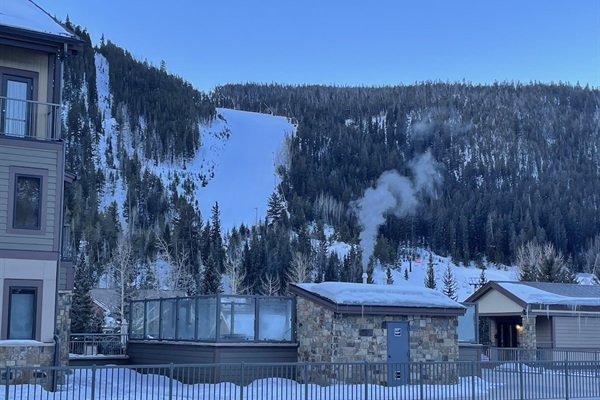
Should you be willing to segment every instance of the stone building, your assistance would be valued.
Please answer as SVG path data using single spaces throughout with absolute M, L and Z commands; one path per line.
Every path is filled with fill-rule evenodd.
M 316 284 L 304 283 L 292 285 L 291 290 L 297 297 L 297 325 L 298 361 L 338 363 L 361 362 L 404 365 L 408 369 L 407 363 L 453 361 L 458 360 L 457 318 L 465 313 L 465 308 L 437 291 L 404 283 L 396 285 L 379 285 L 332 282 L 325 282 Z M 406 383 L 410 380 L 421 379 L 416 368 L 404 374 L 385 366 L 372 375 L 373 383 L 390 385 Z M 456 380 L 456 371 L 438 369 L 436 373 L 428 373 L 428 379 L 437 383 L 447 383 Z

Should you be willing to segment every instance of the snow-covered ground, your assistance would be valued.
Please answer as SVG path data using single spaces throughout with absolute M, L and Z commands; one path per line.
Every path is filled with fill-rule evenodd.
M 321 385 L 296 381 L 284 378 L 266 378 L 253 380 L 243 387 L 231 382 L 186 384 L 166 376 L 170 367 L 156 368 L 143 368 L 144 375 L 130 368 L 113 366 L 101 367 L 72 369 L 56 392 L 48 392 L 39 385 L 11 385 L 0 391 L 0 400 L 31 400 L 35 399 L 56 400 L 120 399 L 137 400 L 183 400 L 200 399 L 223 400 L 333 400 L 448 399 L 506 399 L 529 398 L 548 399 L 573 398 L 600 399 L 597 368 L 591 363 L 582 364 L 572 363 L 566 366 L 564 362 L 554 363 L 545 362 L 515 363 L 484 363 L 472 365 L 475 377 L 461 376 L 456 383 L 444 384 L 409 384 L 395 387 L 372 384 L 345 384 L 342 380 Z M 182 373 L 187 376 L 210 377 L 214 366 L 173 366 L 175 375 Z M 278 369 L 279 373 L 285 371 L 293 375 L 292 370 Z M 467 373 L 469 366 L 463 364 L 463 373 Z M 227 373 L 226 366 L 221 366 L 221 373 Z M 363 372 L 363 365 L 356 364 L 358 368 Z M 568 381 L 565 375 L 568 367 Z M 432 364 L 432 368 L 441 368 Z

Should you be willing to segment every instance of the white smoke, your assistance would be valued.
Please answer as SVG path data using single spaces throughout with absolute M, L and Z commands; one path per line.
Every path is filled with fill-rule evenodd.
M 400 175 L 396 170 L 384 171 L 379 178 L 375 188 L 368 188 L 361 199 L 353 202 L 360 223 L 363 229 L 360 235 L 360 239 L 362 250 L 362 258 L 363 272 L 366 273 L 368 262 L 373 252 L 379 228 L 385 221 L 387 215 L 392 214 L 400 218 L 414 214 L 419 204 L 418 198 L 423 195 L 436 197 L 436 192 L 443 180 L 436 162 L 429 151 L 414 158 L 408 164 L 413 173 L 413 179 Z

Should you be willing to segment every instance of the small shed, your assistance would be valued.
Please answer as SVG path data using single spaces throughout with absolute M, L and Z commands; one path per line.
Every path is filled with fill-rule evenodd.
M 392 285 L 385 285 L 333 282 L 301 283 L 291 285 L 291 292 L 297 296 L 297 325 L 298 361 L 344 363 L 352 362 L 393 363 L 402 364 L 411 362 L 458 361 L 457 318 L 465 313 L 465 307 L 437 291 L 403 282 Z M 388 375 L 386 384 L 392 384 Z
M 517 282 L 491 281 L 471 295 L 466 301 L 477 303 L 479 316 L 491 319 L 489 336 L 492 346 L 503 348 L 541 349 L 571 349 L 600 350 L 600 286 L 573 284 L 537 282 Z

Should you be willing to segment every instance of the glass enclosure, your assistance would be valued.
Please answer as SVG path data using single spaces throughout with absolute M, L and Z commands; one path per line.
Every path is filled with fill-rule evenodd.
M 478 320 L 477 303 L 468 303 L 466 302 L 461 304 L 466 307 L 466 311 L 464 315 L 458 317 L 458 326 L 457 330 L 459 343 L 460 342 L 478 343 Z
M 130 305 L 131 309 L 130 340 L 170 340 L 216 342 L 295 342 L 294 330 L 295 312 L 295 299 L 290 297 L 220 295 L 132 301 Z

